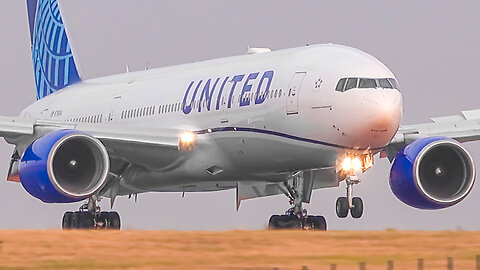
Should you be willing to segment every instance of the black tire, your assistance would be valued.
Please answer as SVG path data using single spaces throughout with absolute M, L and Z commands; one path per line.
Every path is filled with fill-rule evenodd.
M 80 215 L 77 214 L 80 212 L 73 212 L 71 215 L 70 225 L 70 229 L 77 229 L 81 228 L 79 227 L 80 222 L 79 218 L 80 220 Z
M 278 229 L 301 229 L 302 227 L 302 222 L 297 216 L 291 215 L 282 215 L 277 219 L 277 223 Z
M 108 212 L 108 216 L 107 214 L 109 226 L 107 229 L 116 230 L 120 230 L 121 226 L 121 223 L 119 214 L 116 212 Z
M 336 213 L 339 218 L 346 218 L 348 214 L 349 210 L 348 201 L 346 197 L 339 197 L 336 202 Z
M 94 224 L 93 215 L 89 212 L 80 212 L 76 211 L 78 212 L 73 212 L 71 215 L 71 224 L 70 229 L 92 229 Z
M 280 216 L 278 215 L 272 215 L 269 220 L 268 225 L 268 227 L 270 230 L 274 230 L 279 229 L 278 224 L 278 220 Z
M 354 208 L 350 209 L 351 215 L 352 217 L 357 219 L 363 216 L 363 203 L 362 199 L 358 197 L 354 197 L 352 201 L 353 207 Z
M 322 216 L 315 216 L 313 226 L 314 224 L 314 230 L 322 231 L 326 231 L 327 229 L 327 224 L 326 219 Z
M 92 213 L 88 212 L 80 212 L 80 229 L 93 229 L 94 225 L 94 217 Z
M 309 216 L 305 219 L 304 220 L 303 229 L 306 230 L 325 231 L 326 229 L 326 221 L 324 217 L 322 216 Z
M 63 215 L 62 224 L 62 228 L 63 230 L 67 230 L 72 228 L 72 218 L 73 212 L 67 212 Z

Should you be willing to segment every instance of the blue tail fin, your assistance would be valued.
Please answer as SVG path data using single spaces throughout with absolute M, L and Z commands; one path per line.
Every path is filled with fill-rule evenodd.
M 27 0 L 28 15 L 29 21 L 32 46 L 32 52 L 37 92 L 37 99 L 40 99 L 50 94 L 77 82 L 81 81 L 79 74 L 65 28 L 57 0 Z

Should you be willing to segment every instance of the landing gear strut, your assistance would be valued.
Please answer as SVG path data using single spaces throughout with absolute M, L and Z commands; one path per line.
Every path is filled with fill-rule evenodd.
M 97 199 L 89 198 L 87 203 L 86 203 L 80 207 L 79 211 L 73 212 L 66 212 L 63 217 L 62 224 L 62 229 L 108 229 L 119 230 L 121 225 L 120 220 L 120 215 L 116 212 L 102 212 L 99 206 L 97 206 Z
M 336 212 L 338 217 L 342 218 L 346 218 L 349 211 L 353 218 L 360 218 L 363 214 L 363 202 L 361 198 L 357 197 L 353 197 L 353 185 L 361 183 L 357 176 L 348 176 L 346 180 L 347 188 L 347 197 L 339 197 L 336 202 Z
M 297 173 L 293 175 L 293 184 L 290 184 L 289 181 L 284 182 L 285 189 L 284 193 L 290 200 L 291 208 L 286 211 L 284 215 L 274 215 L 269 218 L 269 229 L 292 229 L 315 230 L 325 231 L 327 228 L 326 219 L 322 216 L 307 215 L 307 210 L 303 208 L 304 196 L 304 182 L 301 176 L 301 173 Z

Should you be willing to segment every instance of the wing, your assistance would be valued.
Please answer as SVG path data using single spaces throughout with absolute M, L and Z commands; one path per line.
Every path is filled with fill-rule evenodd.
M 480 140 L 480 109 L 478 110 L 463 111 L 460 113 L 462 114 L 435 118 L 431 118 L 432 122 L 423 124 L 401 126 L 389 145 L 384 150 L 382 157 L 387 156 L 392 161 L 399 149 L 416 140 L 421 138 L 435 136 L 443 136 L 451 138 L 463 143 L 466 142 Z
M 102 127 L 97 125 L 84 123 L 76 123 L 57 121 L 36 120 L 16 117 L 0 117 L 0 136 L 5 138 L 8 143 L 16 145 L 17 156 L 20 156 L 31 143 L 37 139 L 53 131 L 67 129 L 82 131 L 100 140 L 105 146 L 110 156 L 114 160 L 122 160 L 131 164 L 135 164 L 151 170 L 160 170 L 170 168 L 181 163 L 185 154 L 179 150 L 179 137 L 183 130 L 175 129 L 160 129 L 156 128 L 144 129 L 134 129 L 111 125 Z

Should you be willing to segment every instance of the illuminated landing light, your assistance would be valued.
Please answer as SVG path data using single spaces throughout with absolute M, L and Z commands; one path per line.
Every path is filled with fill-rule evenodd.
M 359 171 L 363 169 L 363 165 L 361 161 L 358 157 L 355 157 L 352 161 L 352 167 L 354 171 Z
M 339 169 L 340 169 L 345 173 L 349 175 L 352 175 L 360 172 L 364 172 L 373 166 L 373 157 L 372 153 L 357 154 L 347 153 L 342 160 L 339 160 Z
M 351 158 L 347 156 L 347 158 L 346 156 L 342 163 L 342 169 L 345 171 L 350 171 L 352 167 L 352 162 Z
M 178 147 L 180 151 L 185 152 L 192 151 L 195 146 L 197 142 L 197 138 L 195 133 L 190 131 L 186 131 L 182 133 L 179 138 L 179 145 Z
M 208 128 L 207 131 L 209 133 L 211 133 L 213 130 L 210 128 Z

